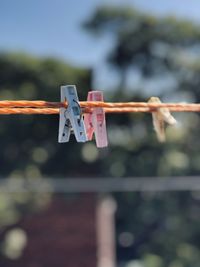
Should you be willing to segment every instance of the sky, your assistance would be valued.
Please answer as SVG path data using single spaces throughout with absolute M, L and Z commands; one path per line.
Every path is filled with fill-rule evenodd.
M 136 7 L 142 10 L 160 15 L 175 15 L 181 17 L 188 18 L 195 21 L 200 22 L 200 0 L 194 0 L 187 1 L 179 0 L 170 0 L 166 1 L 158 0 L 71 0 L 20 0 L 16 1 L 10 0 L 0 0 L 0 51 L 10 51 L 25 52 L 41 56 L 49 56 L 58 57 L 77 66 L 82 66 L 91 67 L 99 73 L 99 82 L 103 84 L 103 79 L 105 79 L 107 68 L 104 72 L 104 60 L 107 53 L 112 47 L 111 41 L 107 38 L 99 38 L 98 40 L 91 36 L 81 28 L 81 24 L 90 17 L 96 8 L 104 4 L 115 5 L 128 5 Z M 109 83 L 107 76 L 106 83 Z

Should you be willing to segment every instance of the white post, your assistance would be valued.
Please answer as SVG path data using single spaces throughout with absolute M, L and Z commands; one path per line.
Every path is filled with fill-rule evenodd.
M 109 196 L 100 199 L 97 206 L 97 267 L 115 267 L 116 265 L 115 244 L 115 223 L 114 216 L 116 208 L 116 204 L 113 198 Z

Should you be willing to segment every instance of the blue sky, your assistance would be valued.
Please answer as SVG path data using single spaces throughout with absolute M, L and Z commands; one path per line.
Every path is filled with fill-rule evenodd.
M 20 0 L 16 1 L 10 0 L 0 0 L 0 51 L 23 51 L 37 55 L 54 56 L 61 58 L 76 65 L 89 66 L 99 71 L 101 78 L 99 80 L 104 79 L 103 60 L 108 50 L 111 48 L 112 44 L 109 39 L 102 38 L 98 40 L 90 36 L 81 29 L 81 23 L 87 19 L 97 7 L 103 4 L 124 5 L 128 4 L 158 15 L 174 14 L 180 17 L 185 17 L 200 22 L 200 0 L 194 0 L 187 1 L 179 0 L 170 0 L 166 1 L 156 0 L 84 0 L 33 0 Z

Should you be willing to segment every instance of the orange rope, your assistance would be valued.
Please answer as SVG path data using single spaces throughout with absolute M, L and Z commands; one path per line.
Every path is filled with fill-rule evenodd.
M 23 108 L 16 107 L 12 108 L 0 108 L 0 113 L 1 115 L 18 114 L 23 114 L 27 115 L 36 114 L 42 114 L 46 115 L 57 114 L 59 113 L 59 108 L 32 108 L 33 107 Z M 125 107 L 117 108 L 119 107 L 115 107 L 111 108 L 104 108 L 105 112 L 108 113 L 133 113 L 146 112 L 144 113 L 151 112 L 155 112 L 157 108 L 141 107 Z M 189 106 L 177 107 L 173 106 L 175 107 L 170 107 L 169 110 L 173 112 L 182 112 L 186 111 L 189 112 L 200 112 L 200 106 L 195 106 L 193 107 Z M 89 113 L 91 112 L 91 108 L 86 107 L 88 108 L 83 108 L 83 113 Z
M 113 108 L 147 108 L 156 109 L 162 107 L 166 107 L 170 109 L 170 110 L 174 108 L 174 109 L 179 108 L 183 110 L 186 109 L 186 111 L 189 111 L 189 109 L 195 109 L 195 111 L 200 111 L 200 104 L 188 103 L 162 103 L 134 102 L 119 102 L 115 103 L 109 102 L 85 102 L 81 101 L 83 102 L 79 102 L 81 107 L 93 108 L 94 107 Z M 0 102 L 0 108 L 1 106 L 1 100 Z
M 98 102 L 80 101 L 79 104 L 82 109 L 83 113 L 90 113 L 92 108 L 100 107 L 104 108 L 106 113 L 120 113 L 143 112 L 155 112 L 159 108 L 164 107 L 168 108 L 171 112 L 185 112 L 183 111 L 192 112 L 200 112 L 200 104 L 196 104 L 192 103 L 191 104 L 177 103 L 157 103 L 135 102 L 121 102 L 117 103 L 107 102 Z M 59 114 L 59 108 L 63 107 L 67 108 L 67 103 L 58 102 L 36 101 L 18 100 L 20 101 L 10 101 L 6 100 L 4 101 L 0 101 L 0 114 L 28 114 L 26 115 L 33 114 L 48 114 L 46 115 L 55 114 Z
M 4 101 L 0 101 L 0 108 L 14 108 L 12 107 L 23 108 L 21 107 L 25 108 L 26 106 L 26 108 L 30 107 L 35 108 L 47 108 L 45 107 L 52 108 L 58 108 L 67 106 L 63 103 L 55 102 L 39 101 L 41 100 L 35 101 L 30 101 L 24 100 L 12 101 L 6 100 Z
M 59 109 L 53 108 L 0 108 L 0 114 L 2 115 L 19 114 L 31 115 L 32 114 L 42 114 L 46 115 L 57 114 L 59 113 Z
M 84 101 L 80 101 L 79 103 L 82 108 L 93 108 L 97 107 L 110 108 L 133 108 L 131 107 L 138 108 L 150 108 L 154 109 L 162 107 L 172 108 L 177 108 L 184 109 L 189 112 L 191 108 L 195 111 L 200 111 L 200 104 L 188 103 L 157 103 L 135 102 L 119 102 L 115 103 L 109 102 L 98 102 Z M 0 108 L 52 108 L 56 108 L 67 107 L 67 103 L 57 102 L 50 102 L 38 100 L 39 101 L 29 101 L 25 100 L 11 101 L 6 100 L 4 101 L 0 101 Z
M 55 114 L 59 114 L 59 109 L 57 108 L 0 108 L 0 113 L 1 115 L 20 114 L 30 115 L 33 114 L 41 114 L 48 115 Z M 137 112 L 152 112 L 147 108 L 106 108 L 104 109 L 106 113 L 120 113 Z M 83 113 L 90 113 L 91 111 L 91 109 L 85 108 L 84 110 L 83 108 Z

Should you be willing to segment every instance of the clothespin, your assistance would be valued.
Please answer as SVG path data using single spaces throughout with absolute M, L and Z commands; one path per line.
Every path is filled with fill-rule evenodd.
M 94 133 L 95 134 L 96 142 L 97 147 L 102 148 L 100 147 L 105 147 L 108 145 L 107 136 L 106 125 L 105 116 L 105 112 L 103 108 L 99 107 L 95 108 L 93 108 L 91 113 L 86 113 L 84 116 L 84 121 L 86 129 L 87 136 L 88 140 L 92 140 L 93 134 Z M 104 101 L 103 98 L 103 92 L 97 91 L 89 91 L 88 94 L 87 101 Z
M 67 102 L 68 106 L 67 108 L 60 108 L 59 130 L 58 143 L 69 142 L 69 138 L 72 131 L 73 131 L 76 138 L 77 142 L 86 142 L 87 140 L 84 124 L 79 103 L 79 101 L 75 85 L 68 85 L 66 86 L 61 86 L 61 102 Z
M 162 107 L 164 108 L 156 108 L 158 109 L 154 112 L 152 112 L 153 124 L 155 131 L 156 131 L 157 137 L 160 142 L 165 142 L 166 139 L 165 134 L 165 122 L 169 124 L 170 125 L 175 125 L 177 122 L 175 118 L 171 115 L 168 108 Z M 162 103 L 158 97 L 151 97 L 148 101 L 148 103 Z

